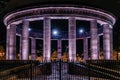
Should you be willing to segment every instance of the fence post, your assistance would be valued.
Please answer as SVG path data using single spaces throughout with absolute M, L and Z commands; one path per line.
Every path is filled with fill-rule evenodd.
M 32 80 L 32 61 L 30 61 L 30 66 L 31 64 L 30 69 L 30 80 Z
M 88 67 L 88 80 L 90 80 L 90 61 L 87 61 Z
M 61 80 L 61 58 L 59 61 L 59 78 L 60 76 L 59 80 Z

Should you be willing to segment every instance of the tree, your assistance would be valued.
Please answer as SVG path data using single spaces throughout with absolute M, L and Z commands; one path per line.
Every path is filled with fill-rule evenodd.
M 66 52 L 64 52 L 62 56 L 62 61 L 67 62 L 68 60 L 68 53 Z
M 1 60 L 5 59 L 5 51 L 3 47 L 4 46 L 0 46 L 0 60 Z
M 52 61 L 56 61 L 58 58 L 58 52 L 56 51 L 54 51 L 51 56 L 52 58 L 51 59 Z
M 58 56 L 58 52 L 56 51 L 55 50 L 52 54 L 52 58 L 57 58 Z

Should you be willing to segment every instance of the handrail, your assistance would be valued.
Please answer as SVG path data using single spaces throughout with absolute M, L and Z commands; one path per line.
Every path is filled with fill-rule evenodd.
M 120 74 L 120 72 L 118 71 L 107 68 L 99 66 L 94 65 L 92 64 L 88 64 L 93 67 L 101 68 L 105 70 L 107 70 L 113 72 Z
M 24 68 L 32 67 L 31 66 L 31 64 L 27 64 L 27 65 L 17 67 L 7 70 L 6 70 L 2 72 L 0 72 L 0 76 L 2 76 L 10 74 L 10 72 L 14 71 Z M 33 64 L 32 64 L 33 67 L 35 65 Z
M 93 71 L 94 73 L 94 71 L 98 73 L 103 74 L 104 77 L 105 76 L 109 76 L 111 78 L 119 80 L 120 78 L 119 73 L 120 75 L 120 72 L 118 71 L 107 68 L 99 66 L 94 65 L 89 63 L 77 63 L 73 62 L 77 67 L 78 65 L 78 69 L 81 68 L 83 68 L 89 71 Z M 102 75 L 98 75 L 101 76 L 102 76 Z M 113 74 L 112 75 L 112 73 L 113 73 Z M 118 74 L 118 75 L 117 76 L 117 74 Z
M 93 65 L 94 64 L 89 64 L 90 67 L 96 67 L 96 68 L 105 70 L 110 71 L 115 73 L 120 74 L 120 72 L 118 71 L 113 70 L 99 66 Z M 97 72 L 110 76 L 114 78 L 120 79 L 120 77 L 113 75 L 109 73 L 103 72 L 97 70 Z M 92 68 L 92 70 L 93 70 L 93 69 Z

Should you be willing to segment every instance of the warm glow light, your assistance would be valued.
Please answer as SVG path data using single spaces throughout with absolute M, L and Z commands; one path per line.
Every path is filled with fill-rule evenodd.
M 118 52 L 118 60 L 120 60 L 120 52 Z
M 92 54 L 92 58 L 93 60 L 97 59 L 97 54 Z
M 4 52 L 0 52 L 0 57 L 2 57 L 6 54 Z

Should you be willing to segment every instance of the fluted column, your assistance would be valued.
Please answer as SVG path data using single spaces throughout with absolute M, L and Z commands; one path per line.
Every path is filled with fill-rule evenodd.
M 111 48 L 110 43 L 110 33 L 109 24 L 104 24 L 103 27 L 103 47 L 104 59 L 109 60 L 111 55 L 110 52 L 110 46 Z
M 44 51 L 43 55 L 44 61 L 45 61 L 49 62 L 51 57 L 51 48 L 50 50 L 51 46 L 51 23 L 50 18 L 46 17 L 44 19 L 44 35 L 43 39 L 44 43 L 43 45 L 44 47 Z
M 113 57 L 113 29 L 111 25 L 110 30 L 110 59 L 114 58 Z
M 94 60 L 98 59 L 99 56 L 98 51 L 98 40 L 97 27 L 97 20 L 91 20 L 90 22 L 91 26 L 90 26 L 91 40 L 91 58 Z
M 61 57 L 61 53 L 63 53 L 61 51 L 62 47 L 61 43 L 61 39 L 59 39 L 58 42 L 58 58 L 60 61 Z
M 33 38 L 31 40 L 31 48 L 32 60 L 35 60 L 36 58 L 36 40 L 37 39 Z
M 98 59 L 100 59 L 100 36 L 98 34 L 98 44 L 97 42 L 98 48 Z
M 23 27 L 22 31 L 23 29 L 22 34 L 22 60 L 28 60 L 29 58 L 28 59 L 29 49 L 29 30 L 28 32 L 29 26 L 29 21 L 25 20 L 23 20 Z
M 22 36 L 20 36 L 20 40 L 19 45 L 20 43 L 19 48 L 19 55 L 20 53 L 19 59 L 22 60 Z
M 74 17 L 70 17 L 69 20 L 69 34 L 68 32 L 69 36 L 69 60 L 72 61 L 76 61 L 76 21 Z
M 88 38 L 86 36 L 84 39 L 84 61 L 88 60 Z
M 10 25 L 8 25 L 7 28 L 6 41 L 6 60 L 9 60 L 9 36 L 10 32 L 9 34 L 10 30 Z
M 8 45 L 9 43 L 8 47 L 9 47 L 8 52 L 9 58 L 8 56 L 9 60 L 15 60 L 16 58 L 16 24 L 10 24 L 9 36 Z

